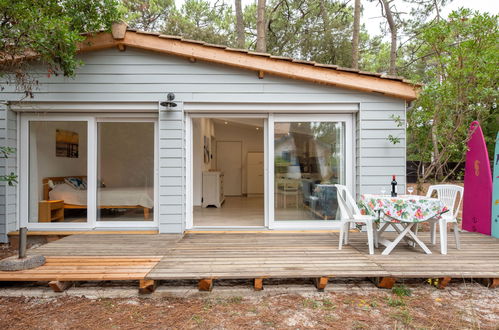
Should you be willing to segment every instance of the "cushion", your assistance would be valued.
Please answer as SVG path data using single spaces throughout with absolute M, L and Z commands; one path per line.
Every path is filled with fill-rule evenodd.
M 82 179 L 74 177 L 68 177 L 64 179 L 64 182 L 73 188 L 77 190 L 86 190 L 87 188 L 86 184 Z

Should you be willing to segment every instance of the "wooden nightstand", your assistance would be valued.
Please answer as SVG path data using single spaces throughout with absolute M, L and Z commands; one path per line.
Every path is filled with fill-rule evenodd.
M 64 200 L 43 200 L 39 202 L 38 222 L 47 222 L 64 221 Z

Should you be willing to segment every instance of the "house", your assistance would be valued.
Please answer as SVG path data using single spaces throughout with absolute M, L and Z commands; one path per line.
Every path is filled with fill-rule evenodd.
M 378 193 L 383 186 L 388 188 L 393 174 L 397 175 L 400 190 L 405 191 L 405 128 L 394 122 L 394 116 L 404 119 L 407 107 L 417 96 L 418 87 L 400 78 L 224 47 L 176 37 L 128 30 L 124 36 L 105 32 L 89 34 L 78 50 L 83 64 L 74 78 L 47 75 L 42 66 L 33 65 L 40 83 L 30 100 L 3 81 L 0 97 L 0 144 L 17 148 L 16 154 L 0 163 L 3 173 L 19 173 L 19 185 L 12 187 L 3 184 L 0 188 L 0 242 L 7 242 L 7 234 L 25 226 L 35 231 L 152 230 L 161 233 L 181 233 L 192 228 L 313 229 L 333 229 L 337 227 L 331 184 L 344 184 L 355 194 Z M 392 144 L 388 139 L 389 135 L 399 138 L 401 143 Z

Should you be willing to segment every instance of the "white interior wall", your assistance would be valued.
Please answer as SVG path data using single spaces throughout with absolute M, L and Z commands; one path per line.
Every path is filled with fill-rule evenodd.
M 98 124 L 99 143 L 98 162 L 99 178 L 104 181 L 107 187 L 154 187 L 154 123 L 150 122 L 103 122 Z
M 192 161 L 193 171 L 193 206 L 201 206 L 202 190 L 202 172 L 214 168 L 215 164 L 214 159 L 210 159 L 206 164 L 204 161 L 204 137 L 207 137 L 210 142 L 211 153 L 214 153 L 214 148 L 211 144 L 212 137 L 216 136 L 215 133 L 215 127 L 213 121 L 208 118 L 192 118 L 193 138 L 193 157 Z
M 35 121 L 30 123 L 30 171 L 29 175 L 30 183 L 30 194 L 29 198 L 30 212 L 30 221 L 37 221 L 38 217 L 38 201 L 43 199 L 43 189 L 42 180 L 47 177 L 73 176 L 87 175 L 87 122 L 66 121 L 53 121 L 37 122 Z M 79 133 L 79 154 L 78 158 L 56 157 L 56 129 L 61 129 Z
M 264 152 L 264 143 L 263 120 L 262 121 L 262 127 L 258 130 L 252 126 L 247 126 L 239 124 L 235 124 L 229 121 L 227 125 L 223 123 L 217 122 L 215 123 L 216 139 L 218 141 L 242 141 L 242 193 L 247 194 L 247 156 L 248 152 Z M 216 165 L 216 151 L 215 153 L 214 160 Z

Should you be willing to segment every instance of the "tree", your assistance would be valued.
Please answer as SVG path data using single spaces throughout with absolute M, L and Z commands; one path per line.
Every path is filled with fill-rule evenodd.
M 418 62 L 424 63 L 425 70 L 415 72 L 421 75 L 412 77 L 425 83 L 423 90 L 408 114 L 408 151 L 410 159 L 424 161 L 429 163 L 420 179 L 421 182 L 432 178 L 444 182 L 459 167 L 447 168 L 450 162 L 463 162 L 466 154 L 466 143 L 469 138 L 468 127 L 473 120 L 477 120 L 484 124 L 486 138 L 492 146 L 496 131 L 489 132 L 498 128 L 497 120 L 499 92 L 497 76 L 497 66 L 499 68 L 498 17 L 471 11 L 465 8 L 450 14 L 448 19 L 434 22 L 421 30 L 420 38 L 422 45 L 418 52 Z
M 266 22 L 266 0 L 258 0 L 257 5 L 257 22 L 256 26 L 257 32 L 256 51 L 264 53 L 267 51 L 266 34 L 267 25 Z
M 125 20 L 131 28 L 147 31 L 159 31 L 165 23 L 171 11 L 175 9 L 175 4 L 173 0 L 122 0 L 122 4 L 125 15 Z
M 352 8 L 341 2 L 322 0 L 272 0 L 267 5 L 267 51 L 275 55 L 288 56 L 295 58 L 349 67 L 352 63 L 351 56 L 352 20 L 353 22 Z M 250 38 L 254 38 L 254 21 L 247 21 Z M 257 9 L 248 5 L 245 9 L 245 18 L 251 19 L 251 12 Z M 368 34 L 360 33 L 360 42 L 363 48 Z
M 359 37 L 360 29 L 361 7 L 361 1 L 359 0 L 355 0 L 354 7 L 354 20 L 353 24 L 352 47 L 352 68 L 357 69 L 359 68 Z
M 390 30 L 391 38 L 390 60 L 389 75 L 396 75 L 397 71 L 396 69 L 397 51 L 397 25 L 394 18 L 394 14 L 391 7 L 392 0 L 379 0 L 382 7 L 382 11 L 383 15 L 386 19 Z
M 212 6 L 209 1 L 201 0 L 186 0 L 180 9 L 174 9 L 170 12 L 161 32 L 167 34 L 182 36 L 188 39 L 201 40 L 209 43 L 226 45 L 230 46 L 235 45 L 234 27 L 234 17 L 231 6 L 224 3 L 216 3 Z
M 245 48 L 245 30 L 243 14 L 241 3 L 241 0 L 235 0 L 236 22 L 237 42 L 237 46 L 240 48 Z
M 88 0 L 84 1 L 76 0 L 47 0 L 43 1 L 31 0 L 0 0 L 0 75 L 4 75 L 28 96 L 32 96 L 33 86 L 37 83 L 35 78 L 27 73 L 27 64 L 36 55 L 41 62 L 46 66 L 49 74 L 57 74 L 61 73 L 67 76 L 72 76 L 80 63 L 76 58 L 77 44 L 85 39 L 81 32 L 94 31 L 110 28 L 112 22 L 117 21 L 120 17 L 117 0 Z

